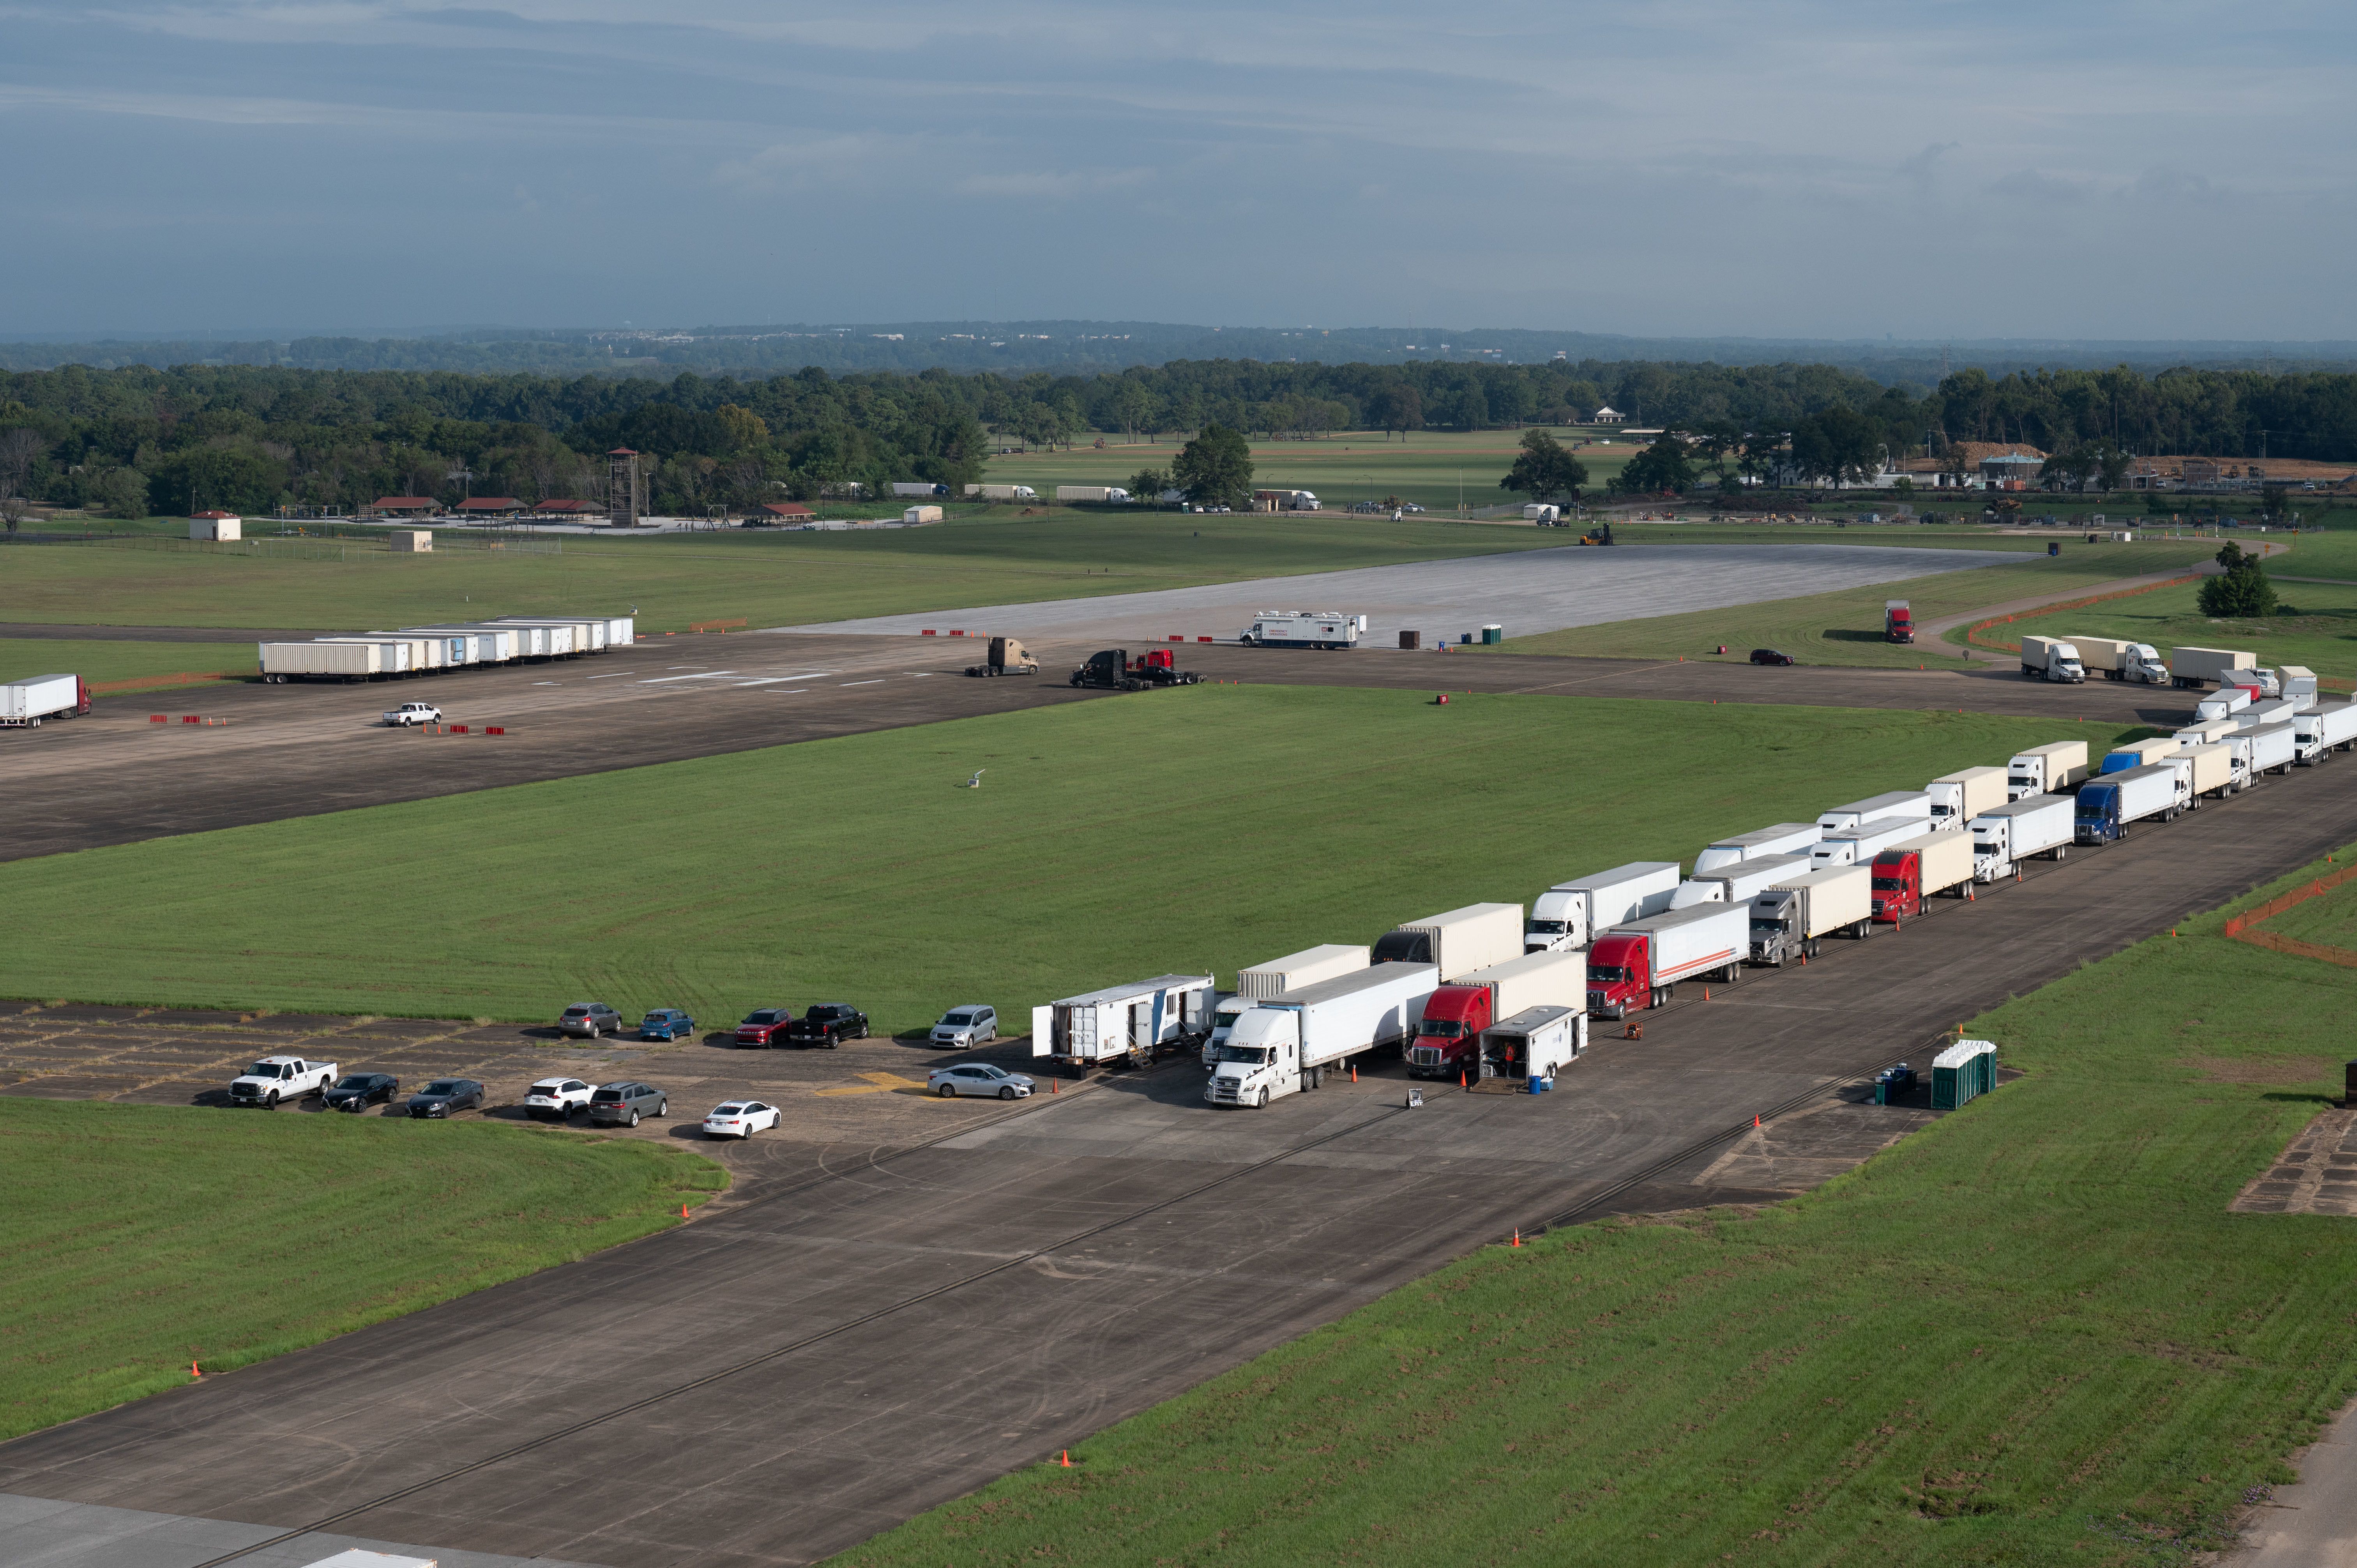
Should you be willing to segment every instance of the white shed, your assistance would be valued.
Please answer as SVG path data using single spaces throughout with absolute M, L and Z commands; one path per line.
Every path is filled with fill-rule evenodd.
M 920 505 L 907 508 L 903 515 L 904 523 L 912 525 L 940 522 L 943 518 L 943 509 L 938 505 Z
M 194 514 L 189 520 L 189 538 L 193 541 L 218 542 L 233 542 L 242 540 L 242 517 L 217 510 Z
M 426 530 L 403 530 L 392 532 L 389 536 L 390 549 L 395 553 L 431 553 L 433 549 L 433 532 Z

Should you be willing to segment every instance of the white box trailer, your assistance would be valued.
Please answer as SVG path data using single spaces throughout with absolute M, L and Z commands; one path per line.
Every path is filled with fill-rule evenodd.
M 1878 820 L 1904 818 L 1928 822 L 1932 814 L 1932 798 L 1927 790 L 1889 792 L 1827 810 L 1816 819 L 1822 836 Z
M 494 628 L 473 624 L 457 624 L 400 628 L 404 635 L 438 637 L 454 640 L 464 639 L 468 645 L 468 654 L 463 662 L 470 664 L 495 664 L 511 661 L 518 657 L 519 630 L 513 628 Z
M 2231 791 L 2241 776 L 2233 747 L 2216 742 L 2180 746 L 2162 760 L 2173 764 L 2181 764 L 2188 769 L 2190 792 L 2196 806 L 2202 798 L 2218 798 Z
M 272 683 L 314 679 L 355 682 L 372 678 L 383 673 L 382 650 L 377 643 L 265 642 L 257 644 L 260 670 L 265 681 Z
M 1241 998 L 1253 1001 L 1264 1000 L 1370 967 L 1370 949 L 1365 945 L 1323 944 L 1240 970 L 1235 994 Z
M 1759 856 L 1804 854 L 1822 837 L 1822 830 L 1816 823 L 1782 823 L 1765 829 L 1716 840 L 1696 855 L 1692 873 L 1696 876 Z
M 1145 1066 L 1157 1053 L 1173 1047 L 1191 1047 L 1210 1029 L 1214 991 L 1211 976 L 1173 974 L 1099 990 L 1035 1007 L 1032 1011 L 1031 1055 L 1051 1058 L 1071 1071 L 1126 1058 L 1133 1066 Z
M 2006 801 L 2007 773 L 2004 768 L 1984 766 L 1965 768 L 1932 780 L 1924 790 L 1931 800 L 1931 825 L 1940 831 L 1960 831 L 1975 815 Z
M 1380 963 L 1258 1003 L 1242 1015 L 1218 1050 L 1203 1099 L 1214 1105 L 1265 1106 L 1271 1099 L 1319 1087 L 1326 1070 L 1345 1068 L 1353 1058 L 1405 1039 L 1421 1020 L 1424 1004 L 1438 985 L 1437 971 L 1431 964 Z
M 2195 711 L 2197 722 L 2205 722 L 2234 717 L 2252 705 L 2253 698 L 2249 688 L 2237 685 L 2222 685 L 2199 702 Z
M 1523 943 L 1526 951 L 1578 950 L 1587 947 L 1595 935 L 1617 923 L 1666 911 L 1680 882 L 1678 863 L 1631 863 L 1602 873 L 1556 885 L 1535 899 Z
M 2227 744 L 2247 744 L 2246 762 L 2249 774 L 2254 779 L 2263 773 L 2287 773 L 2296 759 L 2297 740 L 2295 727 L 2290 722 L 2275 722 L 2242 731 Z
M 2278 698 L 2253 703 L 2234 714 L 2233 717 L 2238 727 L 2247 729 L 2266 724 L 2293 722 L 2310 705 L 2298 699 Z
M 2233 671 L 2255 668 L 2257 661 L 2253 651 L 2186 646 L 2171 648 L 2169 662 L 2173 685 L 2181 688 L 2198 686 L 2207 682 L 2218 682 Z
M 2023 797 L 1987 811 L 1967 825 L 1975 846 L 1975 881 L 1986 885 L 2014 872 L 2018 863 L 2040 854 L 2058 861 L 2065 859 L 2075 832 L 2072 798 L 2067 795 L 2041 794 Z
M 1674 909 L 1706 903 L 1743 903 L 1783 878 L 1809 871 L 1813 863 L 1809 854 L 1760 856 L 1712 873 L 1698 875 L 1681 883 L 1671 898 L 1670 908 Z
M 503 617 L 494 618 L 493 625 L 543 628 L 549 633 L 545 650 L 548 657 L 568 657 L 603 649 L 605 638 L 605 621 L 577 618 L 542 618 Z
M 1696 906 L 1620 925 L 1600 935 L 1589 952 L 1588 1008 L 1592 1015 L 1616 1017 L 1665 1002 L 1676 983 L 1712 976 L 1733 982 L 1749 953 L 1749 904 Z
M 2296 759 L 2301 766 L 2312 766 L 2329 759 L 2330 751 L 2348 748 L 2357 741 L 2357 700 L 2313 708 L 2300 714 L 2294 722 L 2296 740 Z
M 1589 1021 L 1583 1003 L 1570 1006 L 1534 1006 L 1521 1011 L 1484 1030 L 1479 1044 L 1481 1078 L 1523 1081 L 1535 1093 L 1551 1088 L 1557 1073 L 1587 1053 Z
M 1926 831 L 1926 820 L 1918 818 L 1885 818 L 1828 834 L 1811 854 L 1812 867 L 1869 864 L 1876 854 L 1891 844 Z
M 1328 611 L 1256 611 L 1251 626 L 1239 635 L 1239 641 L 1254 646 L 1336 650 L 1354 647 L 1368 625 L 1366 616 Z
M 88 687 L 76 673 L 55 673 L 13 681 L 0 686 L 0 727 L 38 727 L 44 719 L 88 714 L 91 704 Z
M 380 672 L 388 675 L 423 674 L 427 668 L 427 643 L 422 639 L 354 635 L 318 639 L 321 643 L 376 646 L 381 651 Z
M 1371 956 L 1373 962 L 1432 963 L 1438 968 L 1443 983 L 1521 954 L 1523 950 L 1523 911 L 1519 904 L 1486 903 L 1465 907 L 1397 926 L 1375 942 Z
M 2030 747 L 2014 757 L 2007 765 L 2007 799 L 2016 800 L 2033 795 L 2061 793 L 2088 775 L 2088 749 L 2085 741 L 2063 741 Z
M 1878 854 L 1911 854 L 1916 856 L 1920 897 L 1926 901 L 1938 893 L 1953 891 L 1959 894 L 1972 879 L 1975 856 L 1970 837 L 1961 832 L 1938 832 L 1911 837 L 1888 846 Z
M 1749 961 L 1779 968 L 1792 959 L 1816 956 L 1824 936 L 1839 932 L 1861 939 L 1870 935 L 1872 916 L 1871 869 L 1866 865 L 1846 865 L 1823 868 L 1788 878 L 1754 897 L 1750 906 Z
M 2287 698 L 2304 699 L 2308 706 L 2313 707 L 2320 698 L 2319 680 L 2312 670 L 2303 666 L 2287 664 L 2279 667 L 2282 694 Z
M 2179 729 L 2171 736 L 2180 747 L 2216 742 L 2237 732 L 2240 726 L 2229 718 L 2199 721 Z

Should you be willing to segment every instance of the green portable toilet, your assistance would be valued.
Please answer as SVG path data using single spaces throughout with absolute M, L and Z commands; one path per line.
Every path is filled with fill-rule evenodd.
M 1992 1041 L 1964 1040 L 1941 1051 L 1932 1063 L 1932 1109 L 1953 1111 L 1995 1086 L 1995 1048 Z
M 1483 627 L 1481 632 L 1481 642 L 1486 645 L 1501 644 L 1502 640 L 1502 626 L 1499 624 L 1488 624 Z

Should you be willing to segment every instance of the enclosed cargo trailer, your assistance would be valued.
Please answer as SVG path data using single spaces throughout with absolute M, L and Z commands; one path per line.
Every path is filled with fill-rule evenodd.
M 1975 858 L 1972 840 L 1963 832 L 1937 832 L 1903 840 L 1877 853 L 1870 865 L 1874 919 L 1895 927 L 1921 913 L 1926 901 L 1943 891 L 1963 897 L 1971 884 Z
M 269 683 L 283 683 L 296 680 L 338 680 L 354 682 L 384 674 L 383 650 L 376 643 L 309 642 L 264 642 L 257 645 L 261 672 Z
M 46 719 L 81 715 L 91 712 L 91 701 L 87 684 L 75 673 L 57 673 L 27 678 L 0 684 L 0 727 L 37 727 Z
M 1551 1088 L 1558 1072 L 1586 1053 L 1588 1042 L 1588 1019 L 1583 1004 L 1567 1006 L 1540 1006 L 1525 1009 L 1484 1030 L 1480 1042 L 1480 1077 L 1485 1079 L 1500 1079 L 1524 1082 L 1534 1093 Z
M 1871 868 L 1849 865 L 1824 868 L 1790 878 L 1753 897 L 1749 915 L 1748 962 L 1780 968 L 1794 958 L 1816 957 L 1824 936 L 1838 931 L 1861 940 L 1871 933 Z
M 1811 854 L 1813 867 L 1869 864 L 1876 854 L 1893 843 L 1926 832 L 1927 822 L 1920 818 L 1890 818 L 1878 820 L 1826 835 Z
M 1709 977 L 1733 982 L 1749 951 L 1749 905 L 1702 905 L 1621 925 L 1597 939 L 1588 954 L 1587 1005 L 1591 1015 L 1617 1018 L 1666 1003 L 1679 981 Z
M 1975 880 L 1985 885 L 2014 873 L 2018 863 L 2040 854 L 2057 861 L 2065 860 L 2074 832 L 2072 800 L 2069 795 L 2040 794 L 2022 797 L 1982 814 L 1967 825 L 1975 845 Z
M 2007 798 L 2007 769 L 1996 767 L 1975 767 L 1950 773 L 1932 781 L 1925 789 L 1932 801 L 1931 824 L 1940 831 L 1957 831 L 1981 811 L 2004 803 Z
M 1757 856 L 1806 854 L 1822 835 L 1822 828 L 1813 823 L 1782 823 L 1765 829 L 1717 840 L 1698 854 L 1694 864 L 1694 875 L 1699 875 Z
M 2312 766 L 2329 759 L 2331 751 L 2349 748 L 2357 739 L 2357 699 L 2317 707 L 2303 714 L 2295 721 L 2296 759 L 2301 766 Z
M 2162 760 L 2168 763 L 2183 765 L 2189 772 L 2190 804 L 2197 806 L 2201 798 L 2219 798 L 2233 789 L 2241 772 L 2233 748 L 2218 741 L 2181 746 Z
M 2221 682 L 2234 671 L 2255 669 L 2257 661 L 2255 654 L 2248 650 L 2182 646 L 2171 648 L 2169 662 L 2173 685 L 2180 688 L 2194 687 L 2209 682 Z
M 1378 940 L 1371 955 L 1373 962 L 1434 963 L 1445 981 L 1519 955 L 1523 950 L 1523 911 L 1519 904 L 1489 903 L 1473 905 L 1400 925 Z
M 1214 993 L 1211 976 L 1172 974 L 1073 996 L 1032 1009 L 1031 1055 L 1052 1058 L 1071 1072 L 1120 1060 L 1142 1067 L 1163 1050 L 1197 1047 L 1209 1029 Z
M 1671 898 L 1670 908 L 1674 909 L 1706 903 L 1745 903 L 1760 891 L 1787 877 L 1807 872 L 1813 864 L 1810 856 L 1804 854 L 1761 856 L 1713 873 L 1697 875 L 1681 884 Z
M 1911 819 L 1929 822 L 1932 816 L 1932 799 L 1928 790 L 1891 791 L 1826 811 L 1816 819 L 1821 837 L 1871 822 L 1892 819 Z
M 1367 968 L 1371 962 L 1370 949 L 1365 945 L 1323 944 L 1240 970 L 1235 994 L 1246 1000 L 1264 1000 Z
M 2029 748 L 2014 757 L 2007 765 L 2007 799 L 2018 800 L 2029 795 L 2063 793 L 2088 775 L 2088 752 L 2085 741 L 2059 741 Z
M 2149 819 L 2174 820 L 2190 799 L 2190 774 L 2165 762 L 2121 770 L 2083 785 L 2074 800 L 2074 842 L 2082 845 L 2110 843 L 2126 835 L 2134 823 Z

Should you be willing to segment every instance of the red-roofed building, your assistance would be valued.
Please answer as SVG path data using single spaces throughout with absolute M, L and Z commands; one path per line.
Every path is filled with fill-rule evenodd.
M 465 499 L 456 510 L 462 515 L 474 516 L 511 516 L 526 510 L 520 499 L 502 497 L 483 497 Z
M 753 509 L 756 514 L 767 521 L 797 521 L 811 519 L 815 516 L 812 509 L 800 503 L 788 502 L 784 503 L 763 503 Z
M 568 499 L 554 499 L 541 501 L 532 509 L 534 514 L 561 516 L 580 515 L 598 515 L 602 510 L 595 503 L 586 500 Z
M 433 498 L 411 496 L 388 496 L 380 498 L 361 509 L 362 515 L 383 516 L 431 516 L 441 509 Z

